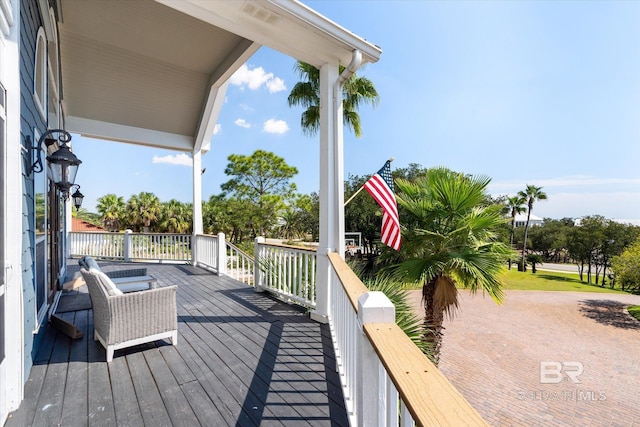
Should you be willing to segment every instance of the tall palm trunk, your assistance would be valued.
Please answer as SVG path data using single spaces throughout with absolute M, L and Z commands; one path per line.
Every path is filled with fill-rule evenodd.
M 510 236 L 510 248 L 514 249 L 513 248 L 513 244 L 515 227 L 515 211 L 512 215 L 511 225 Z M 510 256 L 509 258 L 508 263 L 508 269 L 511 270 L 512 261 Z
M 527 219 L 524 232 L 523 245 L 522 257 L 521 262 L 522 270 L 524 273 L 525 269 L 525 259 L 526 247 L 528 232 L 530 219 L 531 207 L 531 205 L 528 210 L 527 217 Z
M 423 283 L 422 296 L 422 300 L 425 310 L 425 317 L 424 321 L 425 327 L 424 340 L 429 345 L 434 363 L 437 365 L 440 357 L 440 349 L 442 341 L 442 334 L 444 315 L 444 311 L 441 306 L 437 306 L 435 296 L 437 277 Z

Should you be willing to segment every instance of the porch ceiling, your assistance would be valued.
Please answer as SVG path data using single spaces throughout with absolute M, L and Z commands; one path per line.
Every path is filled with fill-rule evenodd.
M 67 129 L 91 136 L 188 151 L 193 150 L 196 136 L 200 127 L 211 87 L 227 79 L 259 47 L 248 40 L 151 0 L 121 1 L 88 1 L 62 0 L 62 21 L 59 26 L 63 83 L 62 94 Z
M 226 91 L 226 80 L 263 44 L 317 66 L 329 63 L 348 64 L 354 49 L 362 50 L 364 62 L 376 62 L 381 50 L 297 2 L 283 2 L 276 0 L 241 1 L 157 0 L 138 0 L 134 1 L 60 0 L 61 10 L 59 28 L 62 76 L 62 100 L 67 130 L 88 136 L 185 151 L 206 147 L 209 142 L 221 103 Z

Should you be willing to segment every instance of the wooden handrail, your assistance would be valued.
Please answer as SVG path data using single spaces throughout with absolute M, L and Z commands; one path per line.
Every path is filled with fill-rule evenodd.
M 428 426 L 489 426 L 477 412 L 438 369 L 408 338 L 404 332 L 395 324 L 374 324 L 364 324 L 364 331 L 396 387 L 403 401 L 407 407 L 417 425 Z
M 392 381 L 417 426 L 489 426 L 478 413 L 438 369 L 415 345 L 397 325 L 392 323 L 371 323 L 363 325 L 364 332 Z M 338 253 L 329 253 L 328 256 L 335 272 L 356 313 L 358 312 L 358 298 L 369 291 Z
M 365 294 L 368 290 L 358 277 L 340 256 L 340 255 L 332 251 L 328 256 L 335 271 L 356 313 L 358 312 L 358 300 L 361 295 Z
M 231 243 L 232 242 L 225 241 L 225 246 L 239 253 L 246 258 L 252 261 L 254 261 L 254 257 L 252 255 L 248 254 L 241 249 L 237 246 Z
M 317 252 L 317 248 L 316 247 L 306 246 L 300 246 L 288 245 L 280 243 L 266 242 L 262 242 L 261 245 L 273 247 L 278 247 L 297 250 L 308 252 Z

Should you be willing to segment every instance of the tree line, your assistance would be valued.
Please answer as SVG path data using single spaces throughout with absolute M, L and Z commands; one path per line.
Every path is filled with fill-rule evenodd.
M 223 192 L 212 196 L 203 203 L 203 228 L 207 234 L 225 233 L 230 241 L 240 245 L 259 236 L 289 240 L 318 241 L 319 228 L 319 197 L 317 193 L 299 194 L 292 180 L 298 169 L 287 164 L 284 159 L 270 152 L 258 150 L 250 155 L 230 155 L 225 172 L 230 179 L 221 186 Z M 572 218 L 555 219 L 545 218 L 542 225 L 529 227 L 529 219 L 535 202 L 548 198 L 539 186 L 528 185 L 524 190 L 513 196 L 504 195 L 493 198 L 485 194 L 481 204 L 485 206 L 495 205 L 508 220 L 497 226 L 496 233 L 500 240 L 519 252 L 518 264 L 548 262 L 577 264 L 581 279 L 590 283 L 605 284 L 609 278 L 605 273 L 610 270 L 613 258 L 622 254 L 640 235 L 640 227 L 616 222 L 598 215 L 588 216 L 581 219 L 578 226 Z M 78 216 L 110 231 L 129 229 L 138 232 L 192 233 L 192 204 L 174 200 L 163 202 L 151 192 L 142 192 L 125 200 L 121 195 L 107 194 L 98 199 L 97 215 L 81 209 Z M 378 254 L 380 250 L 379 237 L 382 213 L 376 202 L 365 193 L 361 193 L 345 207 L 345 230 L 362 232 L 363 249 L 366 254 Z M 416 182 L 428 174 L 429 169 L 413 163 L 407 167 L 395 169 L 393 175 L 394 181 Z M 346 199 L 359 190 L 369 177 L 350 175 L 344 185 Z M 515 227 L 515 216 L 527 212 L 526 227 Z M 403 207 L 399 206 L 401 222 L 406 227 L 411 226 L 403 221 Z M 508 260 L 509 268 L 513 259 Z
M 581 280 L 605 286 L 609 280 L 610 286 L 615 286 L 615 280 L 619 275 L 613 265 L 613 261 L 624 254 L 626 250 L 640 238 L 640 227 L 629 224 L 623 224 L 599 215 L 584 216 L 578 221 L 571 218 L 555 219 L 545 218 L 540 226 L 532 227 L 529 233 L 530 253 L 541 256 L 541 262 L 573 263 L 577 265 Z M 516 248 L 523 244 L 523 232 L 520 228 L 516 228 L 514 244 Z
M 203 204 L 203 232 L 210 234 L 225 233 L 230 241 L 238 244 L 262 236 L 291 240 L 298 239 L 317 240 L 319 227 L 319 198 L 316 192 L 308 195 L 297 193 L 292 178 L 297 172 L 297 168 L 287 165 L 284 159 L 270 152 L 259 150 L 250 155 L 231 155 L 225 172 L 230 179 L 222 185 L 222 193 L 210 196 Z M 104 195 L 97 200 L 97 215 L 82 209 L 75 214 L 80 218 L 114 232 L 130 229 L 136 232 L 191 233 L 193 229 L 192 204 L 173 199 L 164 203 L 152 192 L 141 192 L 125 201 L 124 197 L 112 193 Z

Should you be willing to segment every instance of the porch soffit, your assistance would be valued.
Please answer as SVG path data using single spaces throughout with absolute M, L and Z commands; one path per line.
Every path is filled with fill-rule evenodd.
M 150 0 L 121 1 L 75 0 L 60 0 L 62 14 L 59 26 L 62 73 L 62 96 L 67 130 L 88 136 L 186 151 L 206 145 L 210 132 L 205 132 L 218 117 L 210 117 L 215 101 L 210 95 L 225 96 L 223 83 L 263 44 L 281 52 L 319 67 L 325 63 L 348 64 L 354 49 L 362 50 L 364 62 L 377 62 L 381 52 L 379 48 L 323 17 L 297 1 L 264 0 L 248 1 Z M 212 92 L 212 87 L 223 86 L 223 90 Z
M 227 78 L 243 63 L 233 60 L 254 52 L 256 48 L 244 38 L 211 25 L 151 0 L 121 1 L 87 1 L 63 0 L 60 28 L 60 45 L 63 83 L 62 94 L 68 130 L 96 137 L 187 151 L 193 150 L 195 136 L 200 125 L 210 89 L 217 79 Z

